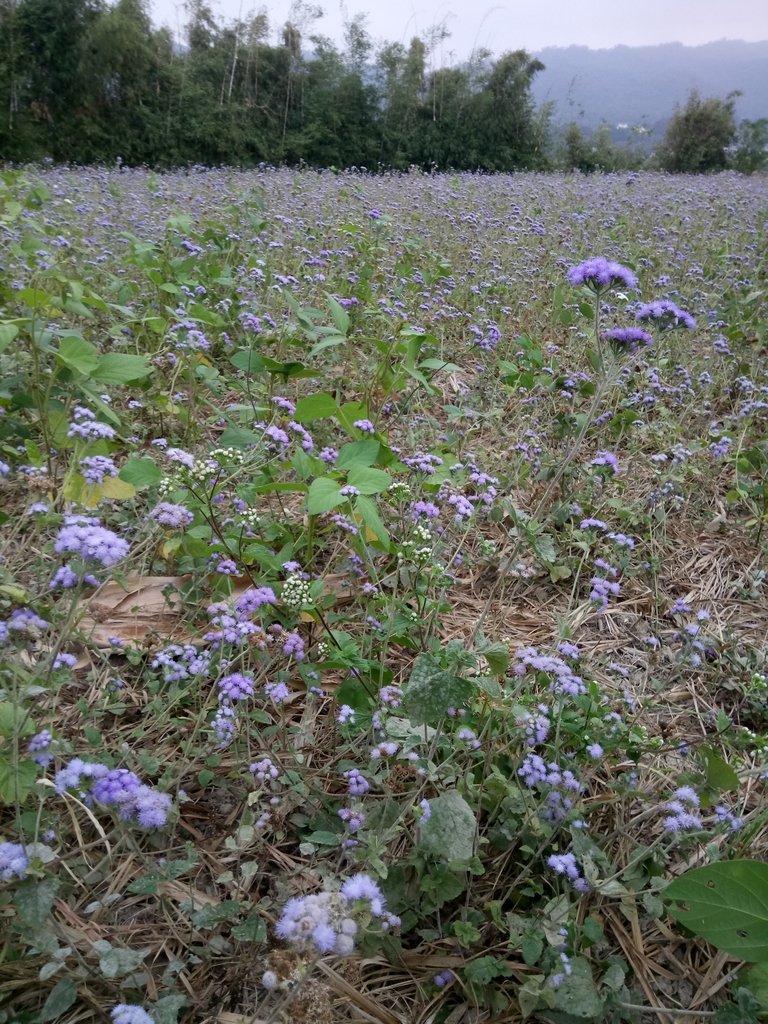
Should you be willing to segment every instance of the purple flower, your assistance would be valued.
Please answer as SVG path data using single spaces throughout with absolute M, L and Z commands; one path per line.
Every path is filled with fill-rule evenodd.
M 111 1011 L 112 1024 L 154 1024 L 154 1020 L 152 1016 L 139 1006 L 131 1004 L 117 1004 Z
M 674 302 L 667 300 L 659 300 L 646 304 L 640 305 L 636 312 L 636 319 L 640 321 L 652 321 L 662 328 L 670 328 L 678 326 L 683 326 L 689 329 L 694 329 L 696 325 L 695 319 L 686 311 L 677 306 Z
M 637 279 L 634 273 L 628 268 L 616 262 L 610 261 L 602 257 L 593 257 L 569 269 L 567 273 L 567 280 L 574 286 L 585 285 L 598 292 L 605 288 L 613 287 L 620 285 L 633 289 L 637 287 Z
M 350 706 L 344 703 L 341 707 L 337 715 L 337 721 L 341 726 L 349 722 L 355 722 L 355 710 Z
M 167 502 L 160 502 L 149 514 L 149 518 L 162 525 L 177 529 L 183 528 L 190 525 L 194 519 L 194 514 L 184 506 Z
M 264 693 L 268 696 L 277 704 L 283 703 L 290 695 L 290 690 L 285 682 L 276 682 L 268 682 L 264 687 Z
M 56 539 L 53 549 L 58 553 L 75 553 L 85 560 L 93 560 L 105 567 L 110 567 L 128 555 L 129 544 L 113 532 L 100 526 L 98 518 L 85 520 L 80 517 L 73 516 L 67 518 Z
M 368 419 L 361 419 L 353 422 L 353 425 L 359 430 L 364 433 L 375 434 L 375 425 Z
M 220 679 L 218 683 L 219 693 L 219 700 L 225 699 L 233 702 L 253 696 L 254 691 L 253 680 L 249 676 L 239 673 L 234 673 Z
M 361 796 L 369 791 L 370 785 L 361 772 L 357 769 L 351 769 L 344 772 L 343 776 L 347 781 L 348 791 L 351 796 Z
M 113 477 L 117 476 L 118 471 L 112 459 L 108 457 L 98 455 L 83 458 L 80 463 L 84 478 L 87 483 L 94 485 L 101 484 L 107 476 Z
M 653 343 L 653 338 L 646 332 L 640 328 L 632 327 L 623 328 L 619 327 L 606 331 L 604 336 L 608 341 L 613 343 L 617 348 L 625 351 L 634 352 L 641 346 L 650 347 Z
M 0 846 L 0 880 L 6 882 L 14 878 L 23 879 L 26 875 L 29 864 L 29 860 L 27 856 L 23 845 L 4 841 Z
M 284 654 L 293 657 L 295 661 L 300 662 L 304 660 L 305 656 L 304 642 L 299 634 L 294 632 L 286 635 L 283 641 L 282 649 Z

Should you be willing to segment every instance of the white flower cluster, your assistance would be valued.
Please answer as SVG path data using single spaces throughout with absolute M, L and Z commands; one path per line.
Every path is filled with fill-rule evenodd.
M 288 576 L 282 588 L 282 603 L 292 610 L 297 611 L 304 607 L 311 606 L 312 602 L 309 582 L 304 579 L 300 574 L 296 573 Z

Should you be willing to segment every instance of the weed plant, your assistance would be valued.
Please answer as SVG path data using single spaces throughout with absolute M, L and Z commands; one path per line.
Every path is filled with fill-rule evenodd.
M 208 171 L 175 174 L 55 168 L 0 175 L 0 878 L 0 1021 L 134 1024 L 520 1021 L 758 1020 L 768 1006 L 768 968 L 747 968 L 676 924 L 663 900 L 669 881 L 694 866 L 764 857 L 768 832 L 765 553 L 768 483 L 766 309 L 768 189 L 760 176 L 512 176 Z

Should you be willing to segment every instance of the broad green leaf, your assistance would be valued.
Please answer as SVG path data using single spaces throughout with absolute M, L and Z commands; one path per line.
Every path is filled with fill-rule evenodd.
M 19 328 L 14 323 L 0 323 L 0 354 L 11 344 L 18 334 Z
M 347 443 L 340 448 L 339 455 L 336 465 L 339 469 L 350 469 L 355 466 L 371 466 L 377 460 L 381 446 L 379 441 L 373 438 L 369 438 L 364 440 Z
M 309 515 L 316 515 L 329 511 L 341 504 L 346 500 L 344 496 L 340 494 L 341 486 L 338 481 L 328 477 L 321 477 L 314 480 L 309 488 L 307 503 Z
M 69 336 L 62 339 L 56 355 L 61 363 L 85 376 L 93 377 L 94 372 L 100 363 L 100 356 L 95 346 L 81 337 Z
M 375 538 L 386 551 L 390 549 L 391 539 L 379 514 L 375 501 L 368 497 L 361 495 L 355 499 L 355 509 L 370 535 L 366 539 Z
M 222 434 L 219 441 L 222 447 L 232 447 L 243 450 L 263 441 L 263 436 L 254 431 L 240 427 L 227 427 Z
M 304 424 L 313 422 L 318 419 L 335 415 L 338 408 L 337 402 L 330 394 L 323 392 L 301 398 L 296 405 L 296 412 L 293 418 L 297 422 Z
M 392 482 L 391 476 L 385 471 L 373 467 L 353 466 L 348 473 L 348 483 L 353 486 L 363 495 L 377 494 L 387 489 Z
M 582 957 L 574 957 L 570 959 L 571 970 L 555 990 L 554 1008 L 565 1012 L 573 1017 L 586 1019 L 601 1020 L 604 1002 L 596 988 L 588 961 Z
M 78 991 L 76 983 L 68 976 L 59 980 L 49 994 L 37 1018 L 42 1023 L 59 1019 L 73 1005 L 77 998 Z
M 151 1007 L 150 1015 L 155 1024 L 177 1024 L 179 1012 L 187 1003 L 187 997 L 180 993 L 172 993 L 158 999 Z M 231 931 L 235 938 L 240 938 L 235 932 L 235 927 Z M 259 937 L 256 941 L 266 941 L 266 932 L 263 939 Z M 248 918 L 245 923 L 236 927 L 241 928 L 246 927 Z
M 107 384 L 124 384 L 140 380 L 149 376 L 153 373 L 153 368 L 146 356 L 113 352 L 101 356 L 97 367 L 91 375 L 91 379 Z
M 699 748 L 699 752 L 705 763 L 706 769 L 706 779 L 709 786 L 721 791 L 737 791 L 739 787 L 739 779 L 737 774 L 731 766 L 724 760 L 709 746 L 705 745 Z
M 409 678 L 403 690 L 406 711 L 413 724 L 437 724 L 445 715 L 448 709 L 461 707 L 471 696 L 474 690 L 474 684 L 469 680 L 453 674 L 441 667 L 431 655 L 421 654 L 416 658 Z
M 419 848 L 444 863 L 452 861 L 469 859 L 473 856 L 475 844 L 476 822 L 474 813 L 462 796 L 455 790 L 448 790 L 440 796 L 429 801 L 430 813 L 426 821 L 422 821 L 419 827 Z
M 33 735 L 36 731 L 34 724 L 24 707 L 12 701 L 8 700 L 0 702 L 0 736 L 11 738 L 16 732 L 20 738 Z
M 265 361 L 255 349 L 248 349 L 241 349 L 231 356 L 229 361 L 232 366 L 248 374 L 256 374 L 265 370 Z
M 94 950 L 99 954 L 99 966 L 104 977 L 113 978 L 125 976 L 134 972 L 139 968 L 150 951 L 149 949 L 137 950 L 113 946 L 106 940 L 98 940 L 94 945 Z
M 21 760 L 16 764 L 4 758 L 0 758 L 0 804 L 12 805 L 17 803 L 24 803 L 32 792 L 38 775 L 38 765 L 30 759 Z
M 59 888 L 59 879 L 52 877 L 47 877 L 40 880 L 29 880 L 18 886 L 14 894 L 14 902 L 17 914 L 22 924 L 33 932 L 40 930 L 47 922 Z
M 735 860 L 712 864 L 691 870 L 674 880 L 663 893 L 669 911 L 681 924 L 719 949 L 750 962 L 768 961 L 768 864 L 749 860 Z
M 113 500 L 128 500 L 136 496 L 136 487 L 118 476 L 116 477 L 108 477 L 100 484 L 89 487 L 86 491 L 85 502 L 89 507 L 96 507 L 104 497 Z
M 350 324 L 350 318 L 348 313 L 340 303 L 330 294 L 326 294 L 327 301 L 335 327 L 341 335 L 346 336 L 349 330 Z
M 132 457 L 121 468 L 118 475 L 121 480 L 131 484 L 138 490 L 158 485 L 162 475 L 160 469 L 152 459 L 147 457 Z

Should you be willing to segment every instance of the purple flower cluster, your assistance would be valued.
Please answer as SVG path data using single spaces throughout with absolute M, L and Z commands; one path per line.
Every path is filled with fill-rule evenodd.
M 80 462 L 80 466 L 85 480 L 88 484 L 95 485 L 101 484 L 107 476 L 116 477 L 118 472 L 117 468 L 113 460 L 106 456 L 97 455 L 83 458 Z
M 144 828 L 160 828 L 166 825 L 172 804 L 170 796 L 141 782 L 134 773 L 126 769 L 110 769 L 103 764 L 83 761 L 77 757 L 55 775 L 55 790 L 61 794 L 71 789 L 76 789 L 90 802 L 95 801 L 104 805 L 117 807 L 121 820 L 134 822 Z M 89 780 L 84 787 L 84 780 Z
M 570 794 L 579 794 L 584 787 L 570 769 L 563 769 L 555 762 L 546 763 L 540 755 L 528 752 L 518 770 L 518 774 L 528 788 L 542 788 L 546 793 L 545 817 L 551 822 L 556 823 L 561 822 L 574 807 L 574 800 Z
M 41 632 L 45 632 L 50 628 L 50 624 L 42 618 L 31 608 L 18 608 L 13 611 L 7 620 L 0 620 L 0 646 L 19 637 L 26 637 L 30 639 L 36 639 Z
M 82 559 L 95 561 L 104 567 L 111 567 L 127 556 L 129 549 L 128 543 L 113 532 L 101 526 L 98 519 L 91 517 L 68 516 L 54 543 L 54 550 L 58 553 L 69 553 L 79 555 Z
M 604 335 L 605 339 L 614 345 L 617 350 L 634 353 L 640 346 L 649 347 L 653 344 L 653 338 L 645 331 L 640 328 L 632 327 L 618 327 L 607 330 Z
M 154 1019 L 151 1015 L 138 1005 L 130 1004 L 118 1004 L 112 1009 L 110 1013 L 112 1024 L 155 1024 Z
M 637 277 L 630 269 L 614 261 L 610 261 L 603 257 L 593 257 L 576 266 L 571 267 L 567 273 L 567 279 L 569 283 L 575 286 L 585 285 L 596 292 L 620 285 L 633 289 L 637 287 Z
M 586 693 L 586 687 L 582 679 L 564 659 L 553 655 L 543 655 L 535 647 L 522 648 L 515 652 L 516 664 L 512 667 L 513 674 L 521 677 L 531 670 L 555 677 L 550 684 L 550 691 L 561 696 L 579 696 Z
M 254 690 L 253 680 L 250 676 L 240 673 L 233 673 L 218 680 L 219 700 L 222 701 L 236 702 L 247 698 L 253 696 Z
M 700 806 L 700 799 L 694 789 L 689 786 L 683 786 L 675 790 L 672 795 L 673 799 L 664 805 L 663 809 L 670 813 L 664 818 L 663 827 L 666 832 L 674 833 L 689 829 L 701 829 L 703 825 L 698 810 Z
M 343 772 L 343 776 L 347 781 L 348 791 L 351 796 L 361 796 L 368 792 L 370 788 L 370 784 L 358 769 L 354 768 Z
M 575 891 L 583 893 L 589 891 L 590 885 L 583 876 L 581 869 L 574 854 L 569 852 L 564 854 L 553 854 L 547 858 L 547 865 L 557 874 L 564 875 L 568 880 Z
M 76 406 L 73 411 L 73 419 L 68 426 L 67 436 L 71 438 L 79 438 L 87 440 L 110 439 L 114 437 L 116 432 L 111 426 L 97 421 L 94 412 L 82 406 Z
M 325 892 L 292 899 L 285 905 L 275 928 L 276 935 L 301 951 L 313 950 L 321 955 L 331 953 L 340 956 L 352 955 L 359 928 L 356 916 L 366 912 L 380 921 L 382 931 L 399 925 L 399 919 L 387 912 L 384 896 L 376 883 L 367 874 L 356 874 L 343 883 L 339 892 Z
M 686 311 L 677 306 L 674 302 L 667 300 L 659 300 L 646 304 L 640 305 L 635 313 L 637 321 L 652 321 L 661 328 L 672 328 L 681 325 L 689 329 L 694 329 L 696 325 L 695 319 Z
M 23 880 L 30 864 L 23 845 L 4 841 L 0 846 L 0 881 L 7 882 L 15 878 Z
M 184 506 L 167 502 L 159 502 L 149 513 L 148 518 L 153 520 L 161 525 L 176 529 L 181 529 L 190 525 L 194 519 L 194 514 Z
M 172 644 L 157 653 L 151 662 L 151 667 L 161 670 L 165 683 L 175 683 L 190 679 L 207 673 L 210 667 L 211 653 L 205 650 L 199 650 L 192 644 Z

